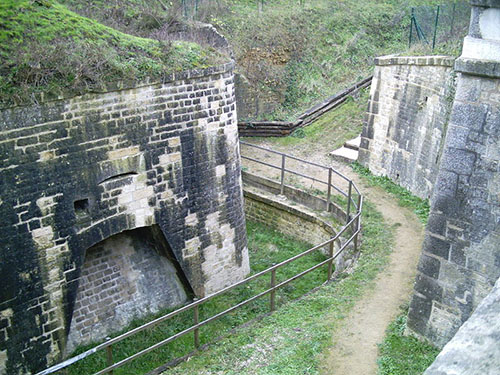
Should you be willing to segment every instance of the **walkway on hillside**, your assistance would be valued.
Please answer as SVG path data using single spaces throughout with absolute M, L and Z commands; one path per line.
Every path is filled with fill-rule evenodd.
M 305 150 L 299 146 L 289 147 L 277 147 L 264 140 L 257 143 L 264 146 L 326 165 L 331 165 L 354 180 L 365 196 L 383 215 L 387 223 L 395 227 L 395 245 L 387 269 L 380 273 L 375 282 L 374 288 L 366 292 L 365 296 L 358 301 L 351 313 L 343 322 L 342 326 L 334 332 L 332 339 L 332 346 L 327 357 L 322 365 L 321 374 L 326 375 L 351 375 L 358 374 L 369 375 L 377 373 L 377 366 L 376 362 L 378 351 L 377 345 L 383 341 L 385 330 L 389 324 L 399 314 L 399 306 L 409 301 L 423 239 L 424 228 L 414 213 L 406 208 L 400 207 L 392 197 L 381 189 L 367 186 L 359 178 L 350 167 L 340 162 L 337 162 L 326 156 L 330 150 Z M 260 173 L 266 174 L 264 169 Z

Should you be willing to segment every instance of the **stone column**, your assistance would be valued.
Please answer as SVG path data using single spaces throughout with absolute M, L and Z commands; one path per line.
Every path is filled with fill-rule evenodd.
M 431 200 L 431 211 L 408 318 L 408 331 L 425 338 L 440 347 L 448 342 L 492 288 L 500 273 L 500 0 L 471 0 L 472 11 L 469 35 L 464 39 L 463 55 L 455 62 L 455 69 L 458 73 L 457 88 L 436 183 Z

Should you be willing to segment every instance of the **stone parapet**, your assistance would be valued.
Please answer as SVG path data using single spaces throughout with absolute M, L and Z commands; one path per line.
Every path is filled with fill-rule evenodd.
M 479 60 L 475 59 L 460 58 L 455 61 L 455 71 L 472 75 L 486 77 L 496 78 L 500 78 L 500 62 Z
M 424 375 L 441 375 L 445 374 L 452 375 L 498 375 L 500 367 L 500 347 L 499 343 L 500 337 L 500 298 L 500 278 L 491 292 L 483 300 L 476 309 L 470 318 L 462 326 L 454 337 L 445 346 L 432 365 L 425 371 Z
M 447 56 L 393 56 L 385 56 L 374 58 L 374 64 L 378 66 L 399 65 L 406 65 L 429 66 L 440 66 L 453 67 L 454 62 L 455 58 Z

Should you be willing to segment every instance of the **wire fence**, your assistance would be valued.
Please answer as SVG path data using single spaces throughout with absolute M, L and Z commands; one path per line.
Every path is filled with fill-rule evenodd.
M 470 4 L 466 1 L 457 1 L 437 6 L 421 6 L 411 8 L 409 36 L 409 47 L 415 44 L 425 44 L 434 49 L 437 44 L 444 43 L 453 40 L 462 40 L 466 34 L 469 26 L 470 14 Z

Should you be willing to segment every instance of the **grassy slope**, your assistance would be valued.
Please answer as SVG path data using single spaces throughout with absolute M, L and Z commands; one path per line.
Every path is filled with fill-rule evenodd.
M 403 309 L 402 313 L 396 319 L 387 329 L 384 341 L 379 347 L 380 355 L 378 360 L 379 370 L 379 375 L 420 375 L 430 366 L 438 354 L 440 350 L 426 343 L 420 341 L 414 337 L 404 335 L 406 325 L 407 309 Z
M 248 221 L 247 226 L 249 252 L 252 274 L 262 271 L 273 265 L 304 251 L 311 247 L 309 244 L 294 240 L 262 225 Z M 121 359 L 136 352 L 140 349 L 146 348 L 187 327 L 192 323 L 193 313 L 189 311 L 162 324 L 155 328 L 144 332 L 113 346 L 113 350 L 115 361 Z M 192 333 L 177 341 L 139 359 L 120 369 L 115 370 L 115 374 L 124 375 L 143 374 L 179 356 L 185 355 L 194 349 Z M 225 334 L 234 327 L 269 311 L 269 298 L 265 297 L 240 309 L 237 315 L 231 314 L 205 327 L 200 330 L 200 339 L 202 344 L 210 342 L 219 336 Z M 264 277 L 216 298 L 200 307 L 200 320 L 208 318 L 234 305 L 239 302 L 267 289 L 270 277 Z M 278 306 L 297 298 L 322 283 L 325 279 L 326 272 L 324 267 L 288 285 L 278 292 L 276 300 Z M 324 256 L 319 251 L 300 259 L 277 271 L 277 280 L 282 281 L 324 260 Z M 70 374 L 89 374 L 105 367 L 105 351 L 71 367 Z M 121 332 L 129 330 L 147 322 L 168 312 L 164 311 L 152 317 L 137 320 Z M 88 345 L 78 349 L 74 354 L 79 353 L 95 345 Z
M 264 114 L 260 117 L 290 118 L 320 99 L 337 92 L 371 73 L 373 56 L 407 51 L 410 6 L 438 3 L 433 0 L 408 1 L 400 0 L 378 1 L 356 0 L 330 1 L 326 0 L 306 1 L 302 7 L 299 1 L 277 0 L 267 3 L 260 15 L 254 2 L 243 0 L 231 1 L 230 11 L 207 18 L 219 27 L 233 45 L 240 69 L 257 89 L 260 95 L 272 97 L 283 103 L 272 115 Z M 439 52 L 457 53 L 457 51 L 440 48 Z
M 201 353 L 190 360 L 165 373 L 170 375 L 199 374 L 318 374 L 322 353 L 330 343 L 332 330 L 336 328 L 362 294 L 368 290 L 378 272 L 386 266 L 392 242 L 392 229 L 385 225 L 382 217 L 368 202 L 364 214 L 364 227 L 362 255 L 357 266 L 352 275 L 340 281 L 330 283 L 300 300 L 286 305 L 276 313 L 249 327 L 239 329 L 238 333 L 212 346 L 205 352 Z
M 64 6 L 53 0 L 1 0 L 0 5 L 0 106 L 28 100 L 33 93 L 42 92 L 57 94 L 61 91 L 81 92 L 100 86 L 106 82 L 121 80 L 140 80 L 146 77 L 159 78 L 172 71 L 197 67 L 204 67 L 211 63 L 216 54 L 208 51 L 193 43 L 177 42 L 172 45 L 167 43 L 125 34 L 70 11 Z

